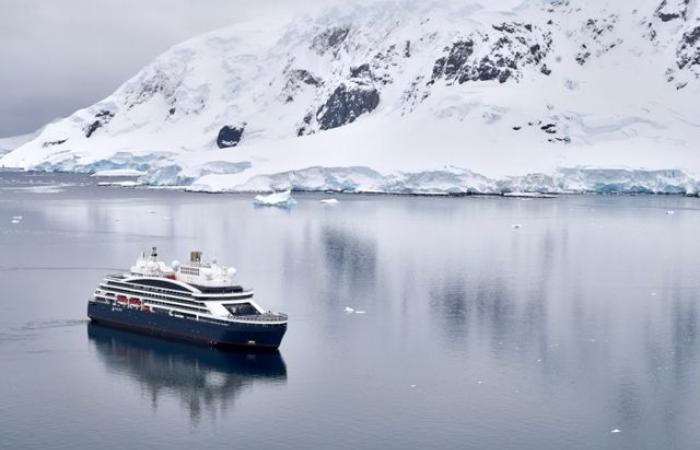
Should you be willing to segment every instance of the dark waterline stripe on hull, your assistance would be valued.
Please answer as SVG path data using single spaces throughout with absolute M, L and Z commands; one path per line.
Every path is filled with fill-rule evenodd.
M 259 344 L 227 343 L 224 342 L 210 341 L 205 338 L 189 335 L 148 327 L 143 327 L 131 324 L 89 316 L 92 321 L 101 325 L 108 326 L 147 335 L 166 338 L 171 338 L 176 340 L 208 345 L 208 346 L 228 348 L 240 348 L 264 350 L 277 350 L 279 346 Z
M 88 308 L 88 317 L 92 320 L 102 324 L 150 335 L 187 341 L 218 347 L 230 347 L 266 350 L 273 350 L 278 348 L 286 331 L 286 326 L 274 329 L 256 329 L 246 326 L 241 330 L 234 330 L 217 325 L 207 325 L 199 323 L 192 323 L 187 319 L 173 318 L 169 316 L 162 317 L 155 314 L 138 311 L 126 310 L 115 311 L 108 305 L 89 303 Z M 201 334 L 194 334 L 175 327 L 198 326 Z M 145 319 L 162 321 L 162 324 L 152 324 L 136 323 Z M 126 315 L 128 320 L 121 320 L 121 315 Z M 226 339 L 227 335 L 236 339 Z M 247 343 L 255 340 L 255 344 Z M 212 327 L 220 328 L 214 331 Z

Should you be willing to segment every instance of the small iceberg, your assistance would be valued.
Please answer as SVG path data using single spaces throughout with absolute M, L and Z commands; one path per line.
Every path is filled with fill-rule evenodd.
M 673 210 L 667 210 L 666 213 L 666 215 L 674 215 L 675 213 L 675 211 Z
M 291 190 L 286 190 L 288 191 L 277 192 L 267 195 L 259 195 L 255 197 L 254 204 L 256 206 L 265 207 L 269 207 L 290 208 L 296 204 L 296 200 L 291 196 Z
M 611 429 L 611 433 L 616 434 L 616 433 L 620 433 L 621 431 L 622 430 L 616 428 L 612 430 Z
M 322 199 L 320 202 L 325 205 L 336 205 L 340 202 L 337 199 L 333 198 L 330 198 L 326 199 Z
M 344 311 L 347 313 L 353 313 L 355 311 L 354 308 L 349 307 L 345 307 Z
M 366 311 L 362 310 L 357 310 L 356 309 L 355 314 L 366 314 Z

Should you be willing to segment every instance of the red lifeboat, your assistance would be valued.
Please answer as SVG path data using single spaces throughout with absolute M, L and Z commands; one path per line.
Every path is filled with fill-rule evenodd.
M 165 278 L 172 280 L 176 280 L 176 278 L 175 274 L 168 274 L 170 275 L 166 275 Z
M 127 297 L 123 295 L 118 295 L 116 298 L 116 302 L 119 304 L 124 304 L 124 305 L 128 303 Z
M 141 306 L 142 303 L 140 299 L 136 298 L 130 298 L 129 300 L 129 304 L 132 305 L 137 306 Z

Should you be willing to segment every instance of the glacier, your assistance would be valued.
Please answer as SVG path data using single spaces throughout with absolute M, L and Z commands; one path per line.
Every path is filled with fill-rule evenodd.
M 290 21 L 256 20 L 216 30 L 172 47 L 103 100 L 47 125 L 0 157 L 0 166 L 45 171 L 139 175 L 138 185 L 169 186 L 195 192 L 272 192 L 290 190 L 431 195 L 605 193 L 664 193 L 698 195 L 700 183 L 700 108 L 700 8 L 697 1 L 641 0 L 633 3 L 608 0 L 506 0 L 499 2 L 405 1 L 354 2 Z

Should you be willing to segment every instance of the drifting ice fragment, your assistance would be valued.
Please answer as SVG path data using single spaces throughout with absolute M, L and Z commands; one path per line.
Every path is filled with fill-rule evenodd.
M 611 429 L 611 433 L 620 433 L 621 431 L 622 430 L 616 428 L 612 430 Z
M 666 215 L 674 215 L 675 213 L 675 211 L 673 210 L 667 210 L 666 213 Z
M 345 307 L 345 312 L 348 313 L 353 313 L 355 310 L 353 308 L 349 307 Z
M 329 205 L 335 205 L 339 203 L 337 199 L 333 198 L 328 198 L 330 199 L 323 199 L 320 201 L 322 204 Z
M 254 202 L 255 206 L 265 206 L 285 208 L 290 208 L 296 204 L 296 200 L 291 197 L 291 190 L 286 190 L 288 191 L 277 192 L 267 195 L 260 195 L 256 196 Z
M 17 220 L 21 221 L 23 218 L 23 216 L 19 215 L 17 215 L 12 217 L 12 220 Z
M 410 386 L 411 388 L 415 388 L 416 386 L 416 384 L 411 384 Z
M 366 311 L 362 310 L 357 310 L 356 309 L 355 314 L 366 314 Z
M 18 224 L 22 221 L 16 219 L 12 219 L 11 222 L 13 224 Z
M 514 224 L 511 226 L 515 229 L 519 229 L 523 226 L 520 224 Z

